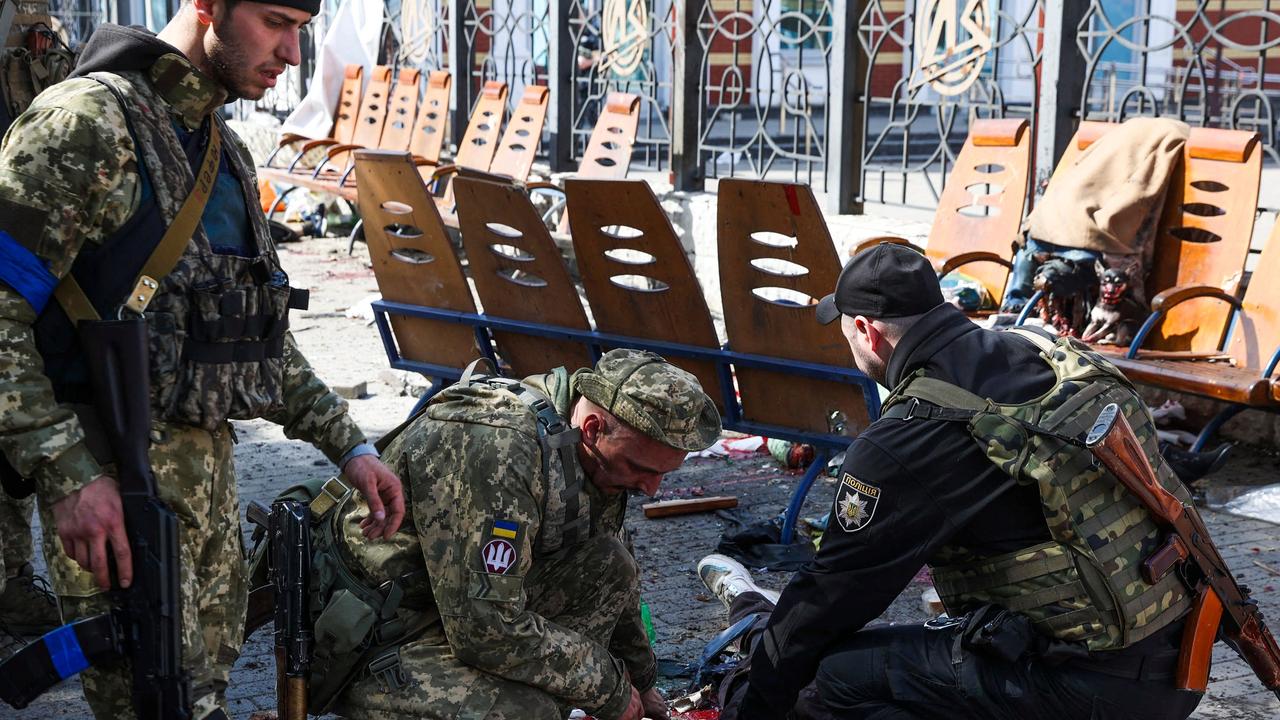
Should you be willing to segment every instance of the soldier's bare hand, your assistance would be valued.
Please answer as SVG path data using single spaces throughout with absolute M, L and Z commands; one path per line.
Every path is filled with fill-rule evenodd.
M 634 687 L 630 687 L 631 694 L 628 706 L 617 720 L 642 720 L 644 716 L 644 707 L 640 695 Z
M 668 706 L 662 694 L 654 687 L 640 694 L 640 699 L 643 710 L 643 717 L 649 720 L 669 720 Z
M 56 502 L 52 507 L 54 525 L 65 552 L 94 577 L 96 584 L 105 591 L 111 588 L 111 581 L 107 557 L 108 545 L 114 558 L 120 586 L 128 588 L 132 581 L 132 560 L 126 532 L 120 495 L 116 479 L 102 474 L 89 484 Z
M 369 507 L 369 515 L 361 523 L 362 530 L 366 538 L 390 538 L 399 529 L 405 513 L 404 495 L 401 482 L 398 476 L 373 455 L 362 455 L 351 459 L 343 469 L 344 476 L 363 494 Z

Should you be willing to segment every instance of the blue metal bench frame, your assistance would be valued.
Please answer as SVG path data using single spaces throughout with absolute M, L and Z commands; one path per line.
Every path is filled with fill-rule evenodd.
M 461 376 L 462 368 L 410 360 L 400 356 L 388 318 L 392 315 L 463 324 L 474 327 L 477 345 L 483 356 L 495 361 L 491 331 L 508 332 L 577 342 L 587 345 L 592 357 L 598 359 L 606 347 L 626 347 L 651 351 L 667 356 L 715 362 L 724 409 L 723 425 L 728 430 L 811 444 L 815 447 L 815 458 L 794 492 L 784 516 L 781 542 L 790 543 L 794 537 L 796 522 L 803 502 L 816 478 L 825 468 L 830 457 L 848 447 L 852 439 L 844 435 L 812 432 L 746 420 L 733 385 L 732 366 L 746 367 L 857 385 L 862 390 L 870 421 L 874 422 L 880 415 L 880 398 L 876 383 L 856 368 L 809 363 L 767 356 L 735 352 L 727 348 L 717 349 L 502 318 L 480 313 L 469 313 L 380 300 L 372 304 L 375 320 L 391 367 L 420 373 L 440 381 L 418 403 L 423 404 L 435 393 Z

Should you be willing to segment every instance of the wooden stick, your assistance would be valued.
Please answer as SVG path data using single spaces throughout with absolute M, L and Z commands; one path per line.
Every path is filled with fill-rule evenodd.
M 650 503 L 642 506 L 646 518 L 653 518 L 674 516 L 721 509 L 734 508 L 739 504 L 735 496 L 715 496 L 710 497 L 668 500 Z

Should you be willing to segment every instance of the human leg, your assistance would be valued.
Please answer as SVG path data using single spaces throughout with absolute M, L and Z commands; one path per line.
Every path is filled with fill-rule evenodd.
M 221 705 L 228 675 L 237 656 L 246 600 L 245 585 L 232 462 L 232 441 L 225 430 L 217 436 L 191 427 L 157 424 L 149 454 L 161 497 L 178 517 L 183 666 L 191 678 L 195 717 L 200 719 Z M 111 606 L 109 595 L 99 592 L 90 576 L 63 552 L 48 512 L 41 508 L 44 532 L 44 547 L 53 585 L 61 598 L 68 621 L 106 612 Z M 86 698 L 96 718 L 133 718 L 131 669 L 127 660 L 109 667 L 89 668 L 80 674 Z
M 822 659 L 810 690 L 796 710 L 797 720 L 826 720 L 830 718 L 919 718 L 923 720 L 978 717 L 1002 720 L 1100 720 L 1110 718 L 1183 719 L 1193 711 L 1199 698 L 1174 691 L 1172 679 L 1174 656 L 1147 655 L 1133 666 L 1141 668 L 1131 677 L 1123 675 L 1124 664 L 1104 672 L 1081 668 L 1073 661 L 1052 665 L 1035 656 L 1024 656 L 1015 662 L 965 648 L 957 639 L 963 625 L 937 629 L 914 625 L 863 629 Z
M 394 691 L 383 687 L 375 677 L 357 679 L 341 696 L 336 710 L 352 720 L 529 720 L 562 720 L 566 715 L 549 694 L 525 684 L 510 681 L 482 672 L 463 663 L 452 654 L 441 633 L 403 645 L 400 650 L 400 663 L 408 681 L 404 687 Z

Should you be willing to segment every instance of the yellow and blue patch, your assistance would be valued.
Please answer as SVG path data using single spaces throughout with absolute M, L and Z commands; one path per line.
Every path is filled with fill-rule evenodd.
M 491 534 L 496 537 L 508 539 L 514 539 L 518 536 L 519 530 L 519 524 L 513 521 L 494 519 L 492 527 Z

